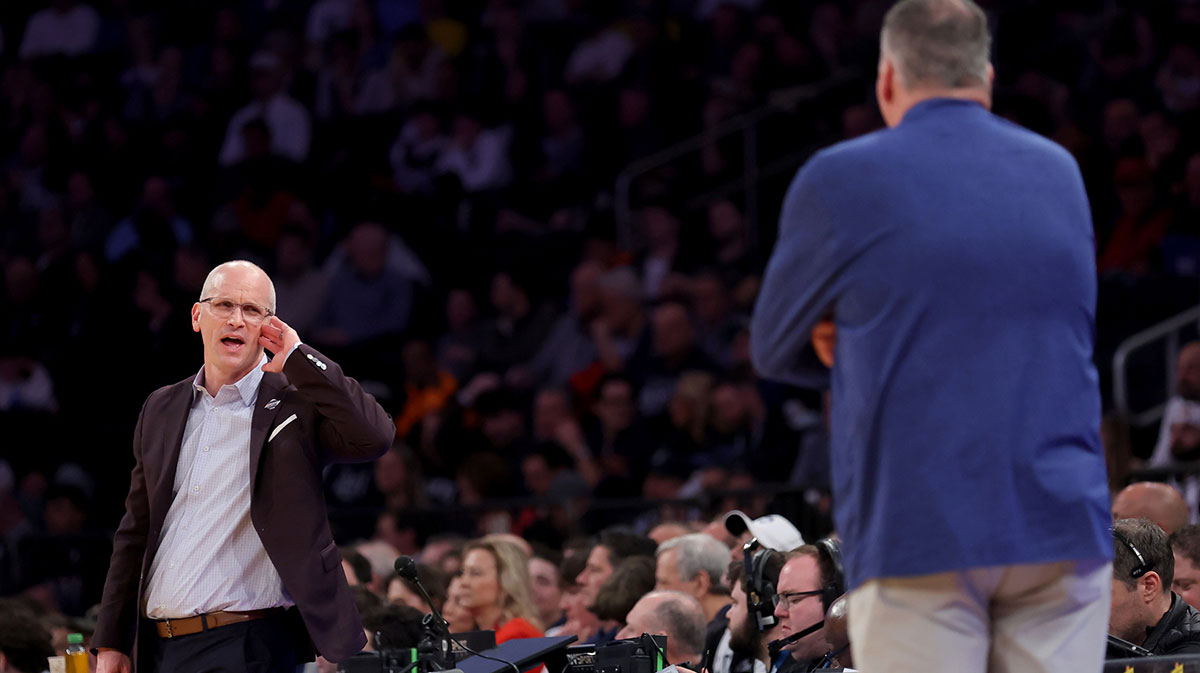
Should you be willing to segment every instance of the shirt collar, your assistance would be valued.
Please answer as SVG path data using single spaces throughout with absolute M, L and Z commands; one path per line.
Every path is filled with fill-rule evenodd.
M 263 375 L 262 366 L 268 362 L 267 355 L 263 353 L 258 364 L 239 380 L 231 385 L 236 388 L 245 406 L 250 406 L 254 403 Z M 194 378 L 192 383 L 193 387 L 193 404 L 200 394 L 207 392 L 205 388 L 205 370 L 203 365 Z
M 934 114 L 938 111 L 953 110 L 987 111 L 985 107 L 977 101 L 951 97 L 936 97 L 920 101 L 907 110 L 901 120 L 901 125 Z

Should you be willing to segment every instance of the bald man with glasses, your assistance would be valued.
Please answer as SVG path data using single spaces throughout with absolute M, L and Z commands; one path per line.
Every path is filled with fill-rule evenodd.
M 193 330 L 201 335 L 205 365 L 192 377 L 153 392 L 145 403 L 134 434 L 134 459 L 125 513 L 114 539 L 114 548 L 94 639 L 98 673 L 231 671 L 294 672 L 297 665 L 318 653 L 335 662 L 359 653 L 366 641 L 329 526 L 321 485 L 322 468 L 328 463 L 374 460 L 391 447 L 395 426 L 377 402 L 327 357 L 301 342 L 298 333 L 275 315 L 275 290 L 265 271 L 246 261 L 224 263 L 211 271 L 191 312 Z

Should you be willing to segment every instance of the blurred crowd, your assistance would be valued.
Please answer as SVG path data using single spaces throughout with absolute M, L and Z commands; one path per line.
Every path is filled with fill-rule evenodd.
M 194 375 L 202 356 L 188 316 L 209 268 L 229 258 L 251 259 L 273 273 L 281 318 L 361 381 L 396 419 L 398 443 L 376 465 L 335 467 L 325 477 L 338 542 L 370 540 L 423 559 L 435 545 L 489 533 L 514 534 L 561 554 L 577 539 L 619 523 L 643 535 L 666 520 L 701 525 L 737 506 L 756 516 L 784 512 L 810 540 L 829 532 L 825 380 L 800 389 L 759 379 L 749 362 L 746 327 L 791 166 L 764 178 L 753 198 L 738 189 L 747 147 L 719 130 L 739 115 L 792 96 L 758 133 L 762 162 L 882 127 L 871 94 L 884 0 L 799 3 L 782 0 L 256 0 L 250 1 L 16 0 L 0 5 L 0 464 L 0 595 L 23 593 L 49 610 L 79 617 L 97 601 L 132 459 L 129 441 L 140 403 L 154 388 Z M 985 1 L 996 38 L 996 112 L 1064 144 L 1080 160 L 1092 202 L 1100 279 L 1097 359 L 1108 397 L 1111 354 L 1122 338 L 1200 301 L 1200 54 L 1192 38 L 1200 27 L 1200 4 L 1185 0 L 1038 3 Z M 614 180 L 628 163 L 699 135 L 701 147 L 635 182 L 632 223 L 616 217 Z

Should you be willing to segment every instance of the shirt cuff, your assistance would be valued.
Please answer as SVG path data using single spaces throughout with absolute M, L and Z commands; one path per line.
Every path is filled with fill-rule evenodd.
M 290 356 L 299 346 L 304 343 L 301 341 L 295 344 L 288 352 L 284 357 L 283 362 L 286 366 L 286 361 Z

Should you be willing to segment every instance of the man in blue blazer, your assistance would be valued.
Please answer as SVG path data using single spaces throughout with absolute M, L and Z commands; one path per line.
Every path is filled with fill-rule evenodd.
M 828 317 L 836 329 L 832 376 L 832 468 L 836 527 L 845 541 L 851 639 L 855 664 L 868 671 L 1003 671 L 1100 670 L 1111 586 L 1108 490 L 1099 433 L 1100 403 L 1092 357 L 1096 284 L 1092 223 L 1078 166 L 1062 147 L 990 114 L 992 77 L 986 16 L 971 0 L 902 0 L 887 13 L 883 29 L 876 92 L 888 129 L 831 147 L 815 155 L 797 174 L 782 205 L 779 242 L 768 266 L 751 325 L 753 360 L 764 377 L 800 382 L 812 327 Z

